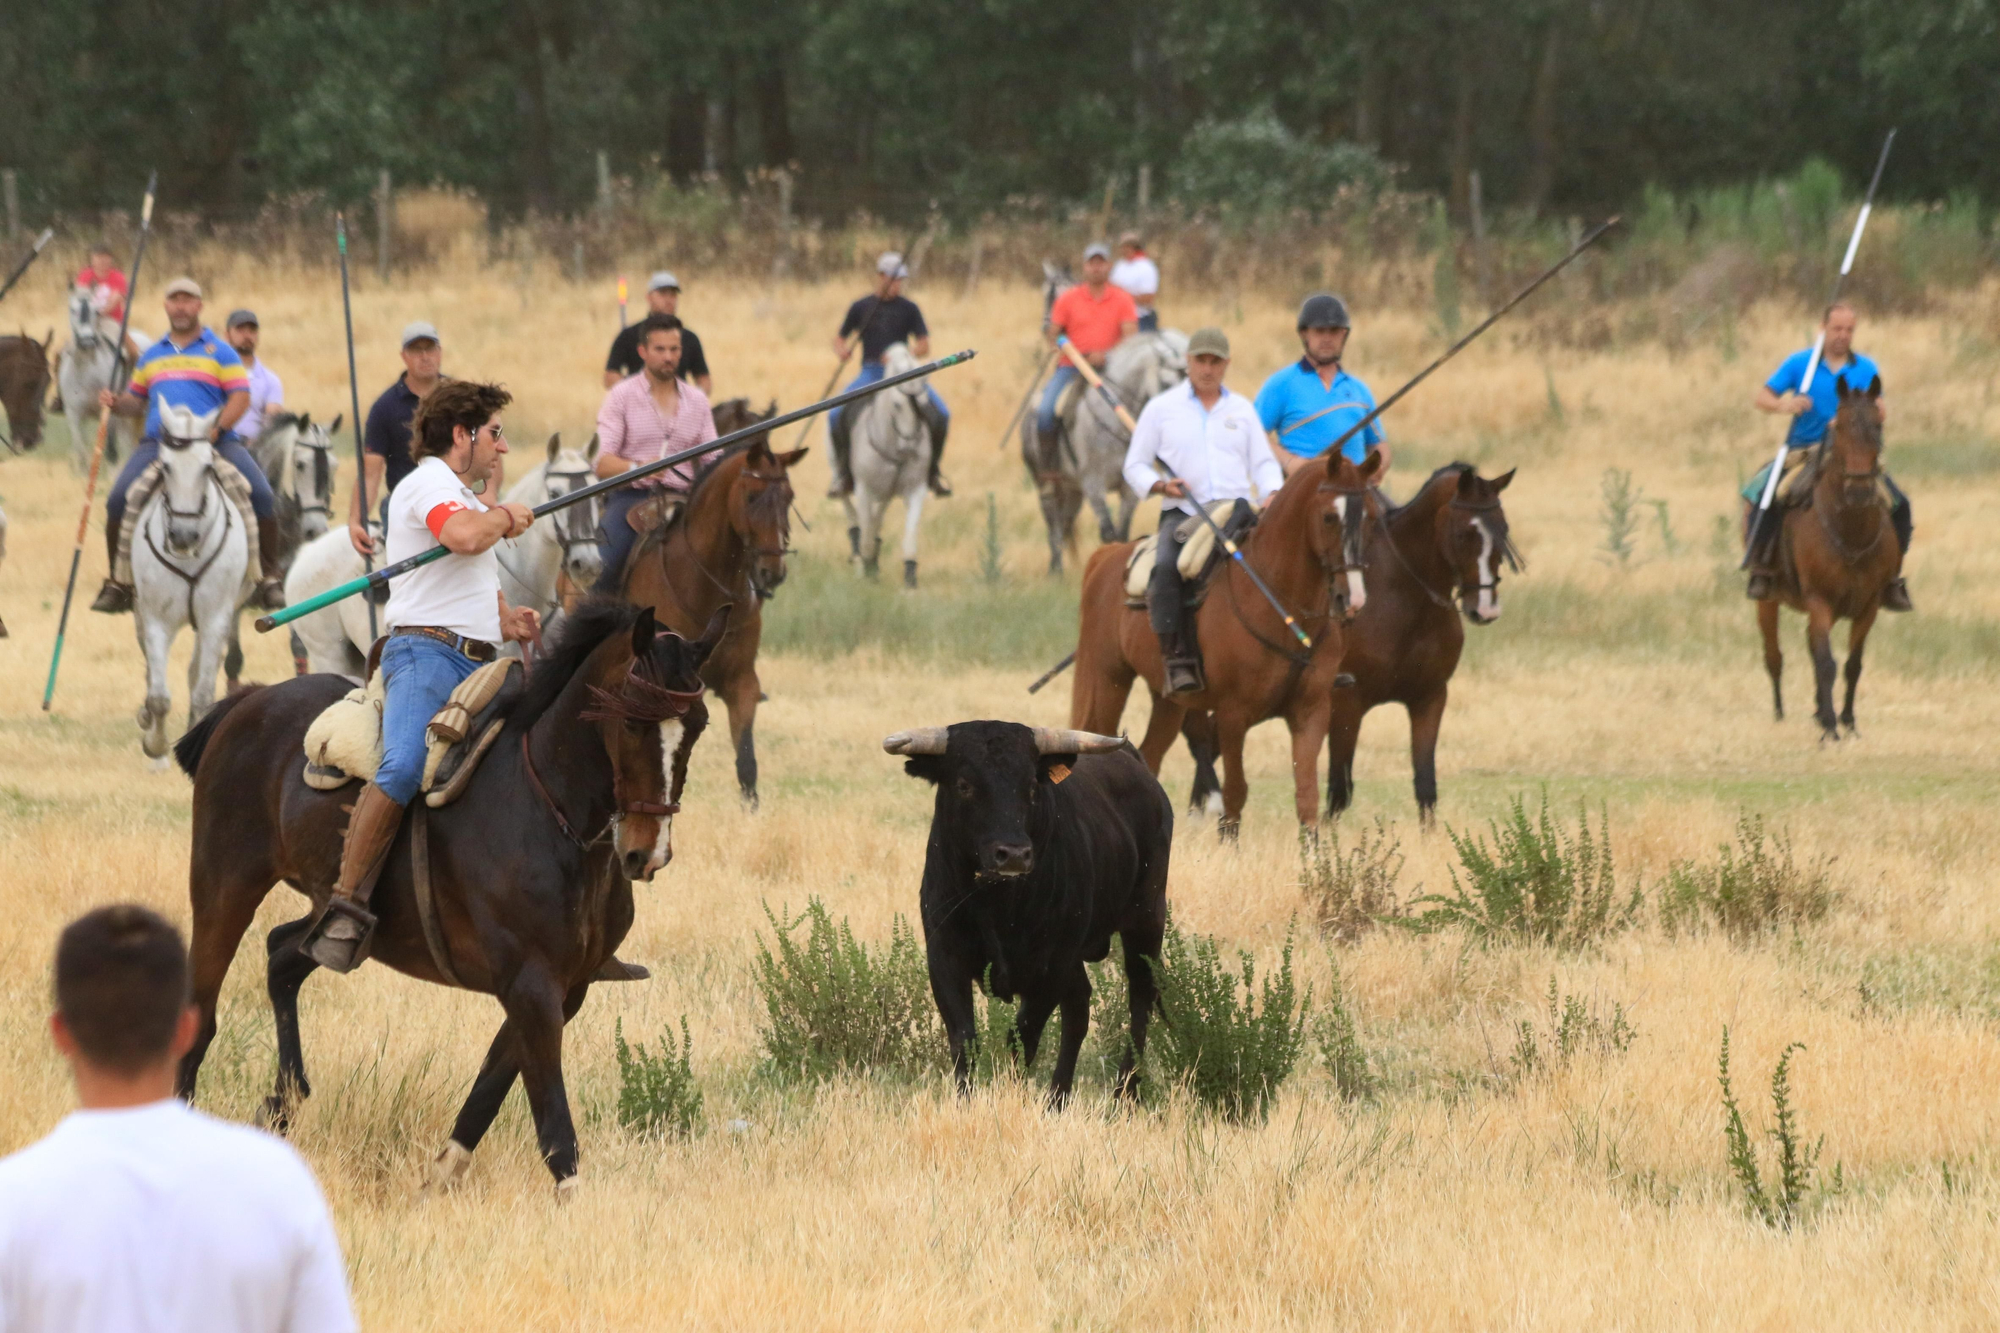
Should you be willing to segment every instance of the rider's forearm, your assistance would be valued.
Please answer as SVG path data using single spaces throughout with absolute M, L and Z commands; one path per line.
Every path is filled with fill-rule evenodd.
M 136 418 L 144 416 L 147 404 L 146 399 L 129 392 L 118 394 L 111 409 L 115 416 L 130 418 Z
M 508 536 L 513 527 L 513 518 L 505 509 L 496 507 L 485 511 L 463 510 L 451 515 L 438 530 L 438 541 L 454 554 L 467 555 L 481 554 Z
M 364 453 L 363 470 L 366 491 L 370 500 L 379 503 L 382 492 L 382 483 L 386 468 L 386 461 L 380 454 Z M 351 497 L 350 508 L 350 526 L 364 525 L 365 521 L 362 499 L 362 487 L 356 487 Z
M 1772 414 L 1780 414 L 1786 410 L 1783 400 L 1767 386 L 1759 385 L 1753 400 L 1753 406 L 1760 411 Z
M 247 390 L 238 390 L 229 394 L 218 416 L 216 427 L 218 434 L 226 433 L 232 430 L 248 409 L 249 397 Z

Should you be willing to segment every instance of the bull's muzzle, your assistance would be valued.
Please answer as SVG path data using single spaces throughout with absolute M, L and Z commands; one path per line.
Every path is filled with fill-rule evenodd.
M 983 848 L 981 853 L 982 869 L 987 874 L 1003 877 L 1016 877 L 1026 875 L 1032 871 L 1034 862 L 1034 850 L 1032 844 L 1025 843 L 1017 844 L 992 843 Z

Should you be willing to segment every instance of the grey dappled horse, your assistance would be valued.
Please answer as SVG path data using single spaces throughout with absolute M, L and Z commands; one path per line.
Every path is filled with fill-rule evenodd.
M 325 534 L 331 525 L 334 479 L 340 461 L 332 440 L 345 416 L 337 415 L 328 427 L 312 422 L 309 414 L 282 413 L 269 420 L 248 449 L 274 492 L 279 530 L 278 568 L 264 573 L 283 579 L 303 546 Z M 232 620 L 223 669 L 231 691 L 239 686 L 244 657 L 241 646 L 239 617 Z M 306 655 L 295 631 L 291 636 L 294 661 L 302 665 Z
M 73 469 L 80 472 L 88 467 L 101 410 L 97 394 L 110 386 L 115 358 L 118 321 L 103 318 L 92 306 L 88 290 L 71 285 L 68 300 L 70 336 L 57 361 L 56 383 L 70 431 Z M 136 445 L 139 422 L 114 417 L 107 438 L 105 462 L 116 462 Z M 143 353 L 153 341 L 135 330 L 127 331 L 138 352 Z
M 928 391 L 928 376 L 880 392 L 854 408 L 850 428 L 853 492 L 843 499 L 849 518 L 849 534 L 852 551 L 869 579 L 879 576 L 880 530 L 890 501 L 900 497 L 905 507 L 902 549 L 905 588 L 917 587 L 917 533 L 928 489 L 928 478 L 935 445 L 929 426 L 917 405 Z M 906 343 L 891 344 L 883 356 L 885 378 L 907 372 L 918 364 Z
M 510 605 L 536 608 L 546 622 L 565 605 L 565 592 L 587 593 L 603 568 L 598 533 L 603 504 L 594 498 L 560 509 L 539 521 L 520 537 L 501 542 L 498 549 L 503 591 Z M 527 473 L 505 492 L 503 500 L 534 506 L 581 489 L 597 481 L 593 468 L 600 442 L 594 434 L 584 451 L 563 447 L 559 433 L 548 438 L 545 463 Z

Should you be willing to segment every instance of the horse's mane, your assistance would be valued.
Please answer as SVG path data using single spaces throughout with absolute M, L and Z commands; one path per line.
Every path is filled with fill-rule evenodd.
M 510 724 L 521 728 L 532 724 L 553 704 L 590 655 L 612 635 L 630 630 L 639 608 L 615 599 L 595 598 L 581 601 L 564 616 L 559 636 L 538 654 L 533 673 L 511 714 Z

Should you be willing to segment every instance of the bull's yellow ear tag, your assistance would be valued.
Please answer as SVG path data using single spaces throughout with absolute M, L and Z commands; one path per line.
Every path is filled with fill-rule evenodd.
M 1048 771 L 1051 781 L 1056 784 L 1062 783 L 1072 772 L 1071 766 L 1063 764 L 1057 764 L 1050 767 Z

